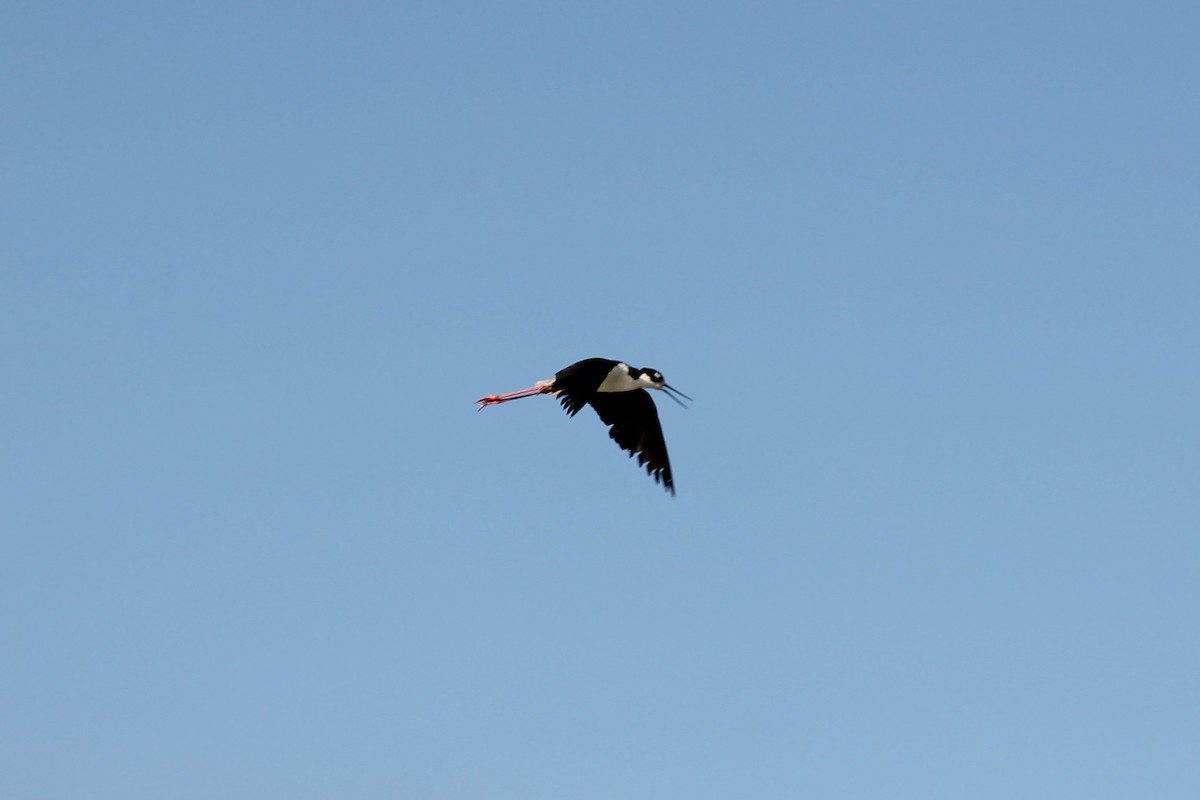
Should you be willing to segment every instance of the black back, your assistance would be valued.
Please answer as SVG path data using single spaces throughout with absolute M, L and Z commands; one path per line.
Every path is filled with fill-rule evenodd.
M 597 390 L 614 367 L 620 362 L 613 360 L 598 358 L 590 358 L 575 363 L 557 372 L 552 388 L 558 393 L 562 405 L 572 417 L 597 394 Z

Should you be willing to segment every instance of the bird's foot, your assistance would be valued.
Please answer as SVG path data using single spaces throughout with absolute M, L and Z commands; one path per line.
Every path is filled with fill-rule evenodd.
M 507 399 L 499 395 L 490 395 L 475 401 L 478 405 L 477 411 L 481 411 L 488 406 L 493 405 L 500 404 L 507 401 Z
M 514 392 L 497 395 L 495 394 L 486 396 L 476 401 L 479 405 L 478 411 L 491 405 L 499 404 L 513 400 L 545 394 L 552 391 L 548 383 L 540 383 L 532 387 Z

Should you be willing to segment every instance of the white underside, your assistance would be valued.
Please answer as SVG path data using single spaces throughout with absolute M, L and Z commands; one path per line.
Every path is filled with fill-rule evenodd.
M 598 392 L 607 393 L 627 392 L 642 388 L 644 384 L 630 377 L 627 364 L 618 363 L 611 371 L 597 389 Z

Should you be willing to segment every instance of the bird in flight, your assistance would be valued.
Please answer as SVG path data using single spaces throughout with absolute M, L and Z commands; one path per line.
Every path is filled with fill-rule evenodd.
M 478 400 L 479 410 L 513 400 L 545 394 L 555 396 L 569 415 L 573 416 L 586 405 L 591 405 L 609 430 L 610 437 L 632 457 L 635 453 L 640 464 L 674 496 L 675 491 L 666 447 L 655 404 L 646 389 L 661 390 L 682 406 L 677 394 L 687 400 L 691 398 L 668 385 L 659 371 L 648 368 L 633 368 L 623 362 L 599 358 L 590 358 L 575 363 L 557 372 L 554 378 L 539 381 L 527 389 L 500 395 L 489 395 Z

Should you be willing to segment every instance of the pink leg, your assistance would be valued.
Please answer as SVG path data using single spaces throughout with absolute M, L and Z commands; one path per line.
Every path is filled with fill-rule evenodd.
M 550 386 L 544 385 L 536 385 L 532 387 L 514 392 L 498 395 L 489 395 L 476 401 L 479 405 L 478 411 L 480 411 L 489 406 L 527 397 L 535 396 L 551 392 Z

